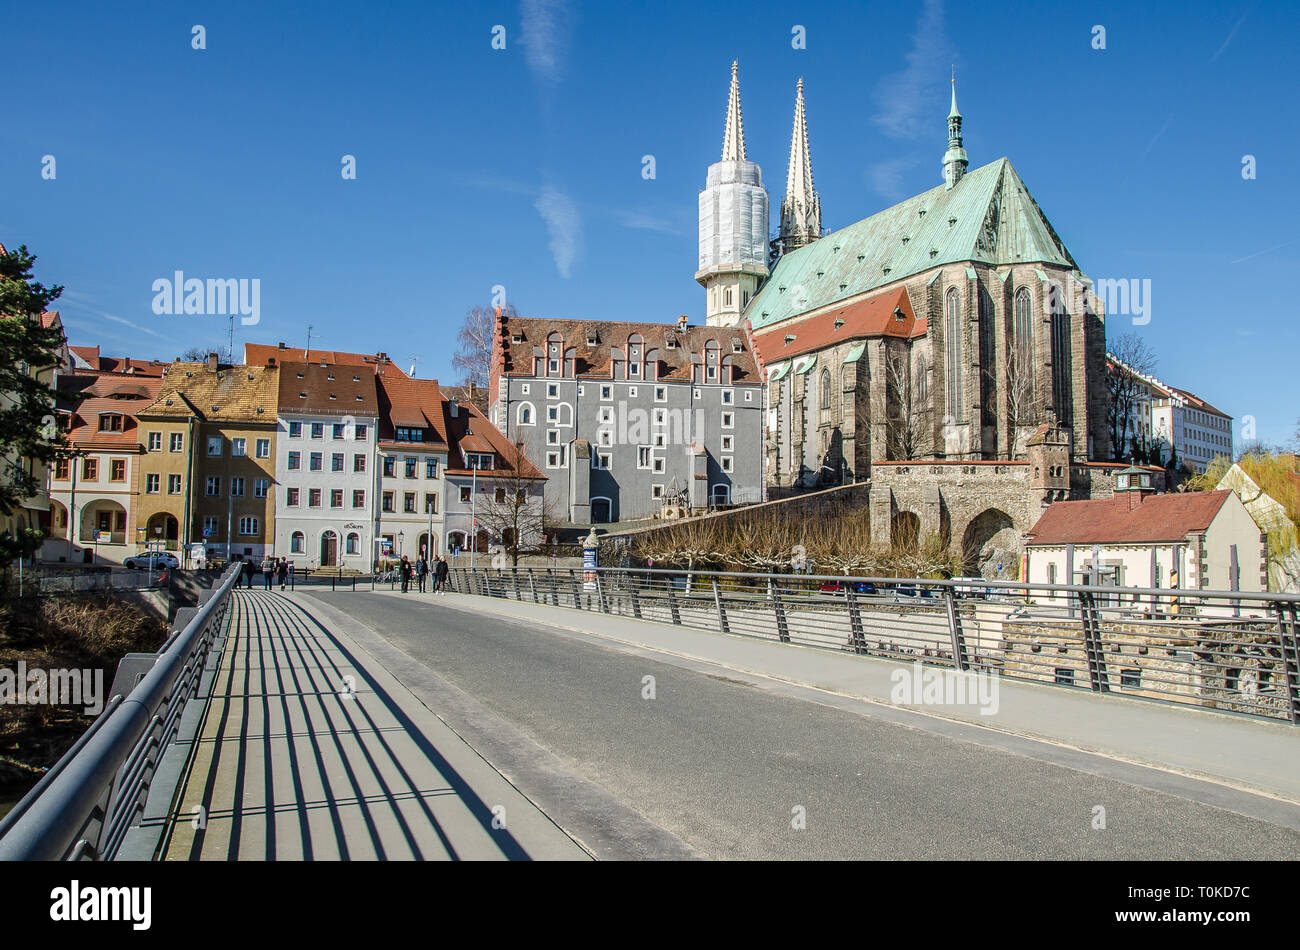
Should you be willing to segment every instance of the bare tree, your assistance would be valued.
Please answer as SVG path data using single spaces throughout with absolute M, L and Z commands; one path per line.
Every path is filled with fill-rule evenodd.
M 1126 450 L 1129 443 L 1129 427 L 1139 394 L 1147 386 L 1145 378 L 1153 372 L 1156 364 L 1155 355 L 1140 334 L 1129 332 L 1120 335 L 1111 343 L 1107 368 L 1108 418 L 1110 428 L 1113 459 L 1120 460 L 1126 457 Z
M 527 462 L 522 445 L 516 444 L 503 456 L 509 468 L 479 473 L 479 480 L 487 483 L 485 495 L 477 518 L 481 527 L 487 530 L 491 538 L 498 539 L 513 565 L 517 566 L 521 555 L 537 548 L 544 529 L 551 521 L 545 506 L 543 484 L 540 479 L 528 477 L 525 473 Z
M 922 450 L 924 439 L 924 407 L 916 392 L 912 379 L 908 359 L 896 356 L 888 361 L 886 384 L 886 410 L 884 414 L 888 424 L 888 454 L 892 459 L 909 460 L 916 458 Z
M 462 384 L 486 388 L 488 384 L 491 356 L 496 324 L 495 308 L 476 305 L 469 308 L 457 336 L 457 350 L 452 359 L 452 367 L 461 373 Z M 502 315 L 508 318 L 520 315 L 512 304 L 502 308 Z
M 1042 415 L 1041 401 L 1036 394 L 1033 377 L 1033 368 L 1030 363 L 1028 353 L 1018 348 L 1013 348 L 1011 358 L 1007 360 L 1007 419 L 1010 430 L 1011 450 L 1010 454 L 1013 459 L 1023 452 L 1028 428 L 1038 425 Z
M 191 346 L 182 353 L 178 360 L 185 362 L 206 362 L 210 351 L 207 348 L 198 346 Z

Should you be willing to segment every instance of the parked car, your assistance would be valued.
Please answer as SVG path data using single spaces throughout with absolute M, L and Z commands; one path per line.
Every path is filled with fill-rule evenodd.
M 857 594 L 871 595 L 877 593 L 877 589 L 874 583 L 858 581 L 850 583 L 839 581 L 835 582 L 827 581 L 819 584 L 819 591 L 823 593 L 842 593 L 846 588 Z
M 126 568 L 137 570 L 149 570 L 175 569 L 180 567 L 178 557 L 168 552 L 145 552 L 126 558 L 123 563 Z

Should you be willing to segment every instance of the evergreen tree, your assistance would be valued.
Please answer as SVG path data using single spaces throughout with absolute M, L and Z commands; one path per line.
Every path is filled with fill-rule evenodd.
M 54 425 L 55 400 L 53 391 L 36 377 L 35 370 L 57 364 L 62 338 L 60 329 L 43 327 L 42 315 L 63 290 L 61 286 L 46 287 L 32 277 L 32 267 L 36 258 L 29 254 L 25 245 L 9 252 L 0 247 L 0 446 L 4 446 L 0 476 L 0 512 L 11 513 L 23 500 L 35 494 L 43 487 L 31 470 L 30 461 L 51 465 L 62 441 Z

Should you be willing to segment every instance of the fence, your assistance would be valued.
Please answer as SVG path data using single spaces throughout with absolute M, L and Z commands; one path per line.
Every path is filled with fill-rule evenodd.
M 199 695 L 206 661 L 217 637 L 225 630 L 229 598 L 238 571 L 228 570 L 186 623 L 172 633 L 129 693 L 113 695 L 94 724 L 0 823 L 0 860 L 110 860 L 116 857 L 129 831 L 142 817 L 159 762 L 181 730 L 181 718 L 189 701 Z
M 963 671 L 989 671 L 1011 678 L 1287 720 L 1300 725 L 1300 646 L 1297 616 L 1300 595 L 1171 589 L 1146 589 L 974 581 L 676 571 L 653 569 L 457 569 L 452 569 L 450 586 L 459 592 L 553 605 L 878 657 L 922 661 Z

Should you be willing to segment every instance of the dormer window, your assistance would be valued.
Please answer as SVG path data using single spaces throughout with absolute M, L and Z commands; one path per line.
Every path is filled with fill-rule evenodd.
M 400 442 L 424 442 L 424 429 L 412 427 L 398 427 L 396 430 L 396 440 Z
M 732 349 L 733 353 L 738 353 L 743 352 L 743 345 L 741 340 L 737 339 L 733 339 L 732 343 L 733 345 Z
M 676 338 L 671 336 L 666 339 L 665 344 L 666 349 L 674 349 L 677 347 L 677 343 Z
M 598 337 L 596 331 L 589 330 L 586 334 L 586 342 L 588 346 L 596 346 L 598 342 Z
M 102 414 L 99 416 L 98 431 L 103 432 L 119 432 L 123 431 L 124 425 L 124 416 L 117 414 Z
M 524 341 L 523 335 L 519 333 L 514 333 L 516 334 L 512 334 L 511 339 L 512 344 L 522 344 Z
M 494 468 L 494 456 L 490 453 L 466 453 L 466 464 L 468 468 L 480 470 L 490 470 Z

